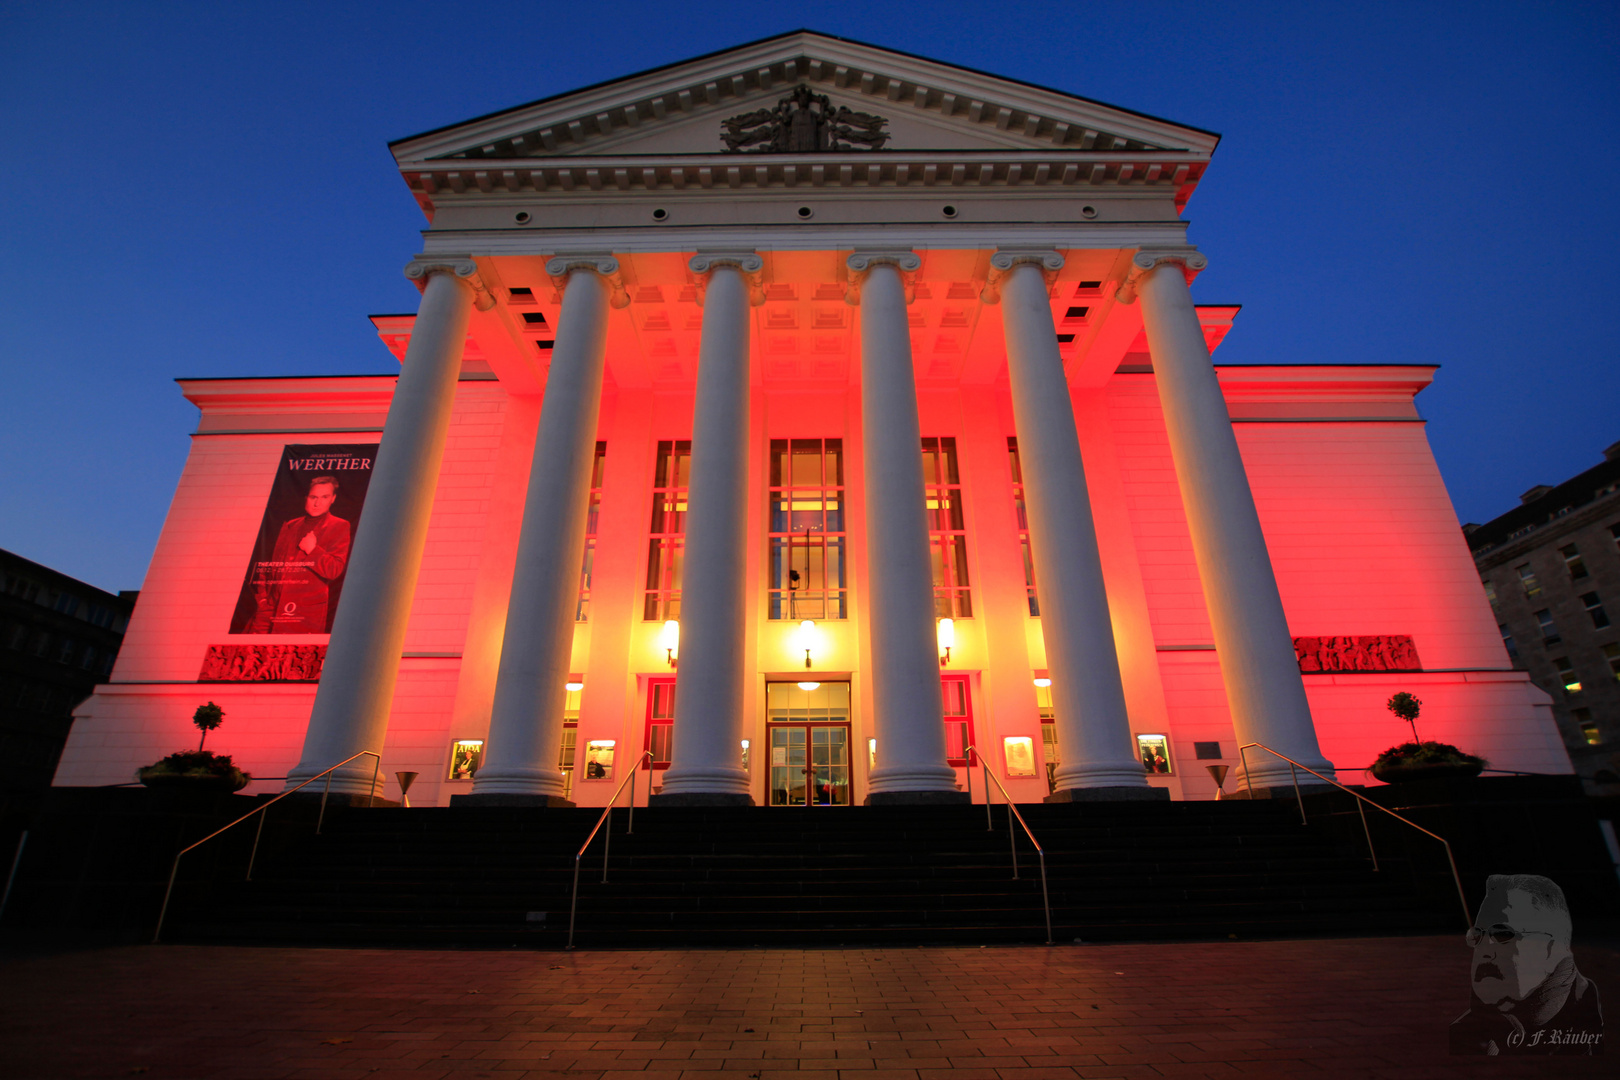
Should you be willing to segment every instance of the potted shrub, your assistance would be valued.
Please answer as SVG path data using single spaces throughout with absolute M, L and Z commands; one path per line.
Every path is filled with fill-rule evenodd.
M 1469 754 L 1450 744 L 1419 740 L 1416 724 L 1422 701 L 1408 692 L 1398 692 L 1385 705 L 1390 711 L 1410 725 L 1413 737 L 1412 741 L 1394 746 L 1380 754 L 1371 768 L 1372 774 L 1381 781 L 1388 783 L 1424 779 L 1477 777 L 1488 763 L 1484 758 Z
M 203 748 L 207 733 L 222 725 L 224 714 L 222 708 L 211 701 L 197 708 L 192 719 L 202 733 L 197 750 L 176 751 L 156 763 L 138 770 L 137 777 L 145 787 L 230 793 L 241 789 L 251 782 L 252 776 L 235 766 L 230 755 L 218 755 Z

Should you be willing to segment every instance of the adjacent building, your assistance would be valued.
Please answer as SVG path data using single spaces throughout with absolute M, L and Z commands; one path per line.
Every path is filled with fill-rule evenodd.
M 1555 486 L 1538 485 L 1521 495 L 1521 505 L 1484 524 L 1463 526 L 1510 658 L 1550 696 L 1555 717 L 1574 766 L 1592 795 L 1620 795 L 1620 627 L 1615 620 L 1620 618 L 1620 442 L 1605 449 L 1603 462 Z
M 12 553 L 0 549 L 0 758 L 9 764 L 2 784 L 10 793 L 48 788 L 69 732 L 73 711 L 113 670 L 137 592 L 110 593 Z
M 414 804 L 604 804 L 635 768 L 660 802 L 815 808 L 961 801 L 981 760 L 1018 800 L 1214 799 L 1208 764 L 1233 766 L 1227 789 L 1288 786 L 1290 766 L 1252 743 L 1350 782 L 1405 730 L 1383 707 L 1397 689 L 1423 697 L 1425 732 L 1525 771 L 1570 772 L 1546 696 L 1508 659 L 1432 456 L 1417 403 L 1433 365 L 1213 364 L 1238 305 L 1194 305 L 1188 284 L 1206 266 L 1183 217 L 1220 140 L 1212 133 L 1032 85 L 815 33 L 795 32 L 511 109 L 391 144 L 403 185 L 426 217 L 421 253 L 404 271 L 423 293 L 417 313 L 374 318 L 399 375 L 182 380 L 201 417 L 113 680 L 81 707 L 57 784 L 107 784 L 180 742 L 196 704 L 214 699 L 230 717 L 217 743 L 254 773 L 298 782 L 342 761 L 334 791 L 369 793 L 375 752 L 385 775 L 415 771 Z M 318 201 L 336 180 L 317 168 L 301 188 Z

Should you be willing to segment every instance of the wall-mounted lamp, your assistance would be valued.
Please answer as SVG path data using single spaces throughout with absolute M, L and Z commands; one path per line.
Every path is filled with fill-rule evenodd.
M 659 640 L 659 646 L 665 648 L 667 664 L 674 669 L 678 663 L 678 651 L 680 631 L 679 621 L 673 620 L 667 620 L 664 624 Z
M 818 689 L 821 683 L 813 681 L 802 681 L 796 684 L 799 689 L 809 692 Z
M 816 630 L 813 620 L 805 620 L 800 623 L 799 632 L 799 647 L 803 649 L 805 654 L 804 666 L 808 669 L 812 667 L 811 653 L 815 642 Z
M 1044 688 L 1048 688 L 1052 685 L 1052 681 L 1050 678 L 1041 677 L 1033 679 L 1033 684 L 1037 687 Z
M 581 681 L 570 681 L 565 684 L 566 690 L 570 692 L 579 692 L 583 690 L 585 684 Z
M 937 640 L 940 651 L 939 661 L 941 666 L 948 666 L 951 658 L 951 651 L 954 645 L 954 621 L 949 618 L 943 618 L 938 621 L 937 628 Z

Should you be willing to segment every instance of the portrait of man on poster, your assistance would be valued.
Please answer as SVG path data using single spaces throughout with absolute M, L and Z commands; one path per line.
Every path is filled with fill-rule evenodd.
M 1471 949 L 1471 1002 L 1468 1011 L 1450 1025 L 1450 1050 L 1453 1055 L 1601 1055 L 1603 1023 L 1597 986 L 1578 972 L 1571 949 L 1572 923 L 1565 897 L 1559 885 L 1539 875 L 1493 875 L 1487 879 L 1487 895 L 1465 940 Z
M 257 586 L 257 611 L 248 631 L 256 633 L 325 633 L 328 629 L 328 612 L 332 586 L 346 571 L 351 543 L 350 522 L 329 512 L 341 486 L 335 475 L 323 474 L 309 479 L 303 514 L 282 524 L 273 547 L 270 571 Z

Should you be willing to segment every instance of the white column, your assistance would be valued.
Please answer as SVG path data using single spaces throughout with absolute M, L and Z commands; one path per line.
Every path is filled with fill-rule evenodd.
M 739 761 L 744 715 L 748 482 L 750 276 L 758 274 L 764 265 L 757 253 L 697 255 L 688 265 L 695 274 L 709 277 L 701 294 L 704 308 L 694 414 L 681 607 L 681 641 L 671 763 L 655 802 L 662 805 L 752 805 L 749 777 Z
M 1264 537 L 1234 433 L 1188 287 L 1186 268 L 1201 269 L 1206 263 L 1200 254 L 1139 252 L 1124 297 L 1133 289 L 1142 300 L 1142 313 L 1169 440 L 1237 739 L 1240 743 L 1259 742 L 1331 777 L 1333 768 L 1321 753 Z M 1262 751 L 1248 751 L 1254 788 L 1291 787 L 1289 765 Z
M 956 790 L 954 770 L 946 764 L 940 682 L 919 425 L 907 315 L 907 286 L 900 271 L 913 272 L 921 266 L 919 256 L 907 252 L 892 254 L 855 253 L 847 262 L 855 282 L 851 295 L 861 306 L 861 398 L 868 557 L 867 607 L 870 614 L 877 764 L 870 774 L 868 804 L 965 801 L 968 796 Z
M 992 278 L 984 299 L 1001 301 L 1020 463 L 1024 478 L 1032 553 L 1060 747 L 1054 802 L 1163 797 L 1149 783 L 1133 746 L 1099 554 L 1072 406 L 1052 320 L 1045 272 L 1061 270 L 1063 258 L 1055 252 L 999 252 L 992 257 Z
M 426 285 L 385 424 L 362 516 L 354 542 L 300 761 L 287 776 L 289 788 L 362 750 L 381 753 L 442 456 L 473 302 L 485 310 L 493 304 L 470 259 L 434 260 L 422 258 L 407 266 L 405 275 Z M 361 757 L 333 775 L 331 791 L 353 795 L 371 795 L 375 761 Z
M 612 279 L 618 270 L 617 260 L 606 257 L 558 257 L 545 268 L 563 290 L 563 302 L 545 388 L 525 504 L 484 760 L 470 794 L 456 801 L 478 804 L 571 805 L 563 799 L 564 777 L 557 762 L 566 699 L 605 360 L 608 308 L 624 291 Z

